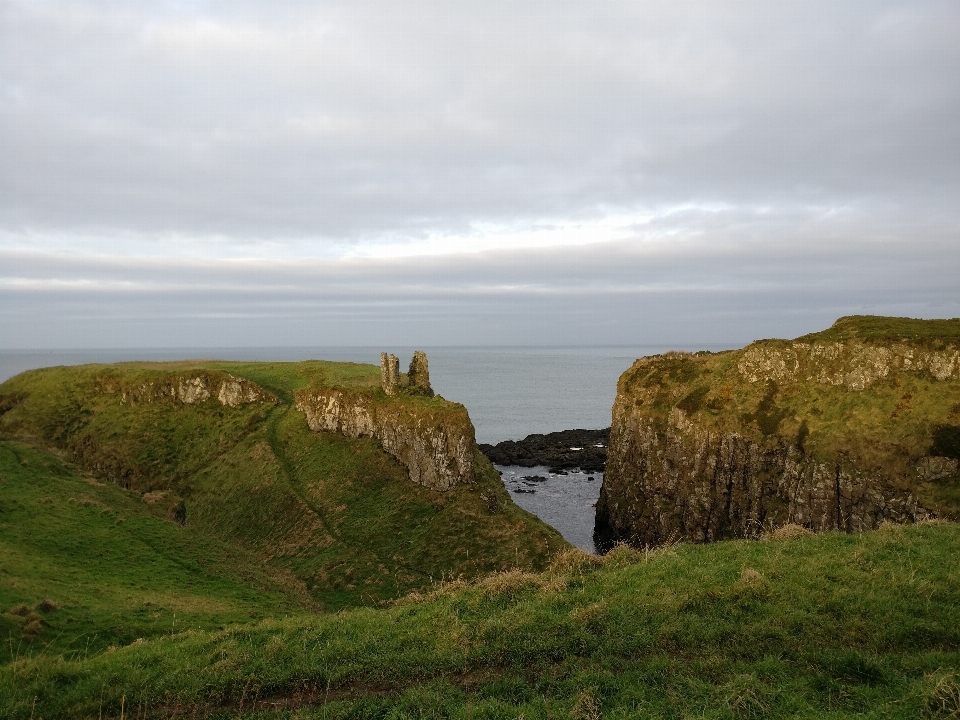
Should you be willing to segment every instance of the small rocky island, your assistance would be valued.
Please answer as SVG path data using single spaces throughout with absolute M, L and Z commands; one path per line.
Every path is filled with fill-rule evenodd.
M 480 444 L 479 449 L 494 465 L 529 467 L 544 466 L 555 472 L 577 468 L 586 473 L 603 472 L 607 456 L 610 428 L 595 430 L 575 429 L 543 434 L 532 434 L 519 441 L 506 440 L 495 445 Z

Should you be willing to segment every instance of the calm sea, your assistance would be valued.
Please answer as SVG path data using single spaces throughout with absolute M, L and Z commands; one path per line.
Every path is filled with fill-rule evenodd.
M 521 439 L 527 435 L 577 428 L 600 429 L 610 425 L 617 378 L 639 357 L 669 350 L 725 349 L 718 346 L 637 346 L 629 347 L 422 347 L 428 356 L 431 381 L 436 393 L 465 405 L 476 428 L 477 442 L 493 444 L 506 439 Z M 49 366 L 146 360 L 159 361 L 199 358 L 254 361 L 292 361 L 320 359 L 378 364 L 381 348 L 365 347 L 288 348 L 200 348 L 97 350 L 0 351 L 0 381 L 29 369 Z M 508 490 L 514 491 L 514 500 L 558 529 L 571 543 L 592 551 L 593 508 L 603 476 L 588 481 L 587 475 L 549 476 L 545 468 L 501 468 Z M 383 348 L 399 356 L 404 371 L 415 347 Z M 520 477 L 537 473 L 547 477 L 546 481 L 524 483 Z

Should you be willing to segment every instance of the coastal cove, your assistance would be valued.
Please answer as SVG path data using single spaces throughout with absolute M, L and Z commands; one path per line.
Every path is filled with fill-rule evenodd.
M 597 430 L 609 427 L 617 379 L 637 358 L 667 350 L 658 346 L 629 347 L 471 348 L 425 348 L 429 359 L 431 380 L 436 393 L 465 406 L 476 429 L 476 437 L 479 444 L 521 440 L 534 433 L 558 433 L 574 428 Z M 510 461 L 491 457 L 515 503 L 558 530 L 568 542 L 588 552 L 594 552 L 593 531 L 595 508 L 603 477 L 603 457 L 596 457 L 580 471 L 579 462 L 558 462 L 548 454 L 525 467 L 514 467 Z M 257 361 L 295 361 L 315 359 L 377 364 L 381 347 L 249 348 L 202 348 L 146 349 L 11 351 L 0 353 L 0 381 L 24 371 L 41 367 L 144 360 L 165 361 L 199 358 Z M 572 443 L 605 444 L 604 435 L 590 438 L 563 438 Z M 388 349 L 406 360 L 415 348 L 401 347 Z M 541 477 L 545 480 L 523 481 L 523 477 Z
M 725 349 L 733 346 L 638 346 L 482 347 L 328 346 L 316 347 L 249 347 L 221 348 L 209 347 L 104 349 L 0 350 L 0 382 L 26 370 L 50 366 L 137 361 L 170 361 L 201 358 L 244 361 L 292 362 L 315 359 L 378 365 L 381 351 L 387 350 L 406 360 L 419 348 L 428 354 L 432 385 L 437 394 L 465 406 L 475 427 L 477 443 L 498 443 L 504 440 L 519 440 L 533 433 L 546 433 L 576 428 L 597 429 L 609 427 L 618 378 L 637 358 L 671 350 Z

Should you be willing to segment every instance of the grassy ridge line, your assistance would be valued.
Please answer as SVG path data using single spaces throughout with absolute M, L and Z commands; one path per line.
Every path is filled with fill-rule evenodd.
M 798 341 L 810 342 L 819 341 L 841 341 L 857 339 L 867 342 L 910 341 L 914 343 L 942 346 L 946 343 L 960 343 L 960 318 L 925 320 L 901 317 L 869 316 L 842 316 L 828 329 L 797 338 Z
M 214 632 L 192 630 L 75 661 L 47 656 L 16 661 L 0 669 L 0 713 L 7 717 L 119 716 L 121 702 L 137 703 L 151 715 L 234 713 L 259 701 L 260 717 L 273 716 L 262 708 L 312 703 L 318 707 L 297 717 L 398 717 L 416 710 L 429 717 L 461 717 L 485 715 L 536 718 L 603 712 L 603 717 L 921 717 L 960 712 L 960 574 L 954 561 L 960 551 L 960 525 L 896 527 L 857 536 L 834 534 L 781 542 L 734 541 L 710 546 L 682 546 L 653 553 L 619 550 L 601 562 L 571 550 L 546 573 L 506 572 L 473 583 L 443 586 L 429 596 L 381 610 L 352 610 L 332 615 L 269 620 Z

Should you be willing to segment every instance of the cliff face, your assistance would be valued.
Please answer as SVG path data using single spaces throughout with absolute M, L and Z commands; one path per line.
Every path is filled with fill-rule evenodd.
M 884 336 L 882 318 L 843 318 L 828 331 L 791 341 L 759 341 L 738 352 L 689 354 L 677 353 L 640 359 L 620 378 L 614 410 L 605 479 L 597 509 L 596 536 L 601 545 L 624 540 L 641 546 L 676 539 L 701 542 L 730 537 L 751 537 L 769 528 L 795 522 L 817 531 L 832 529 L 854 532 L 874 528 L 887 519 L 903 523 L 933 514 L 953 517 L 960 509 L 959 449 L 960 423 L 960 320 L 945 328 L 939 320 L 934 332 L 922 321 L 889 320 L 893 329 Z
M 375 392 L 330 388 L 310 388 L 296 391 L 296 408 L 305 413 L 310 430 L 337 432 L 349 437 L 372 437 L 378 439 L 384 450 L 406 467 L 413 482 L 437 490 L 449 490 L 460 482 L 473 482 L 473 455 L 475 444 L 474 429 L 463 406 L 440 399 L 379 397 Z

